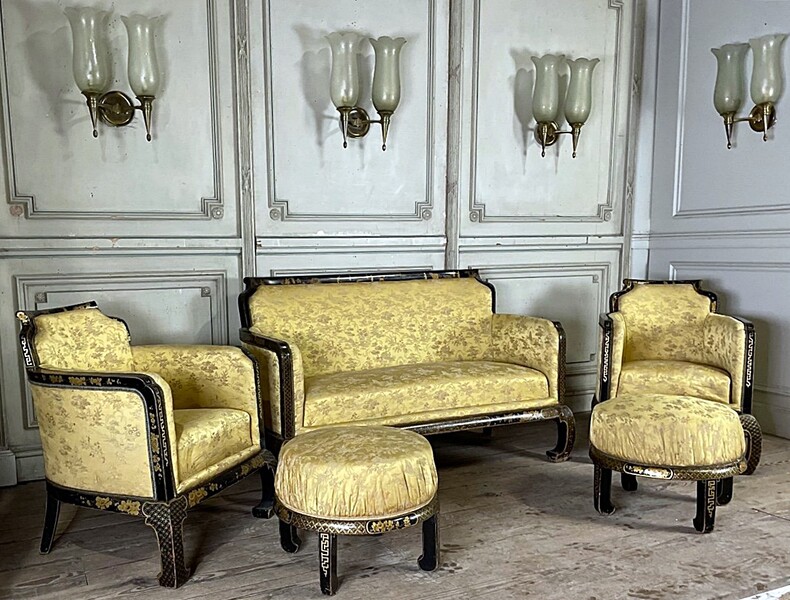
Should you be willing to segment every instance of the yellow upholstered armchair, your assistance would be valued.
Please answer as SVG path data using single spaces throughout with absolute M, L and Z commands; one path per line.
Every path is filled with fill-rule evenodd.
M 256 364 L 240 349 L 231 347 L 171 345 L 132 346 L 125 322 L 102 314 L 94 302 L 50 310 L 16 313 L 22 324 L 20 342 L 41 437 L 48 499 L 40 552 L 47 553 L 53 544 L 61 502 L 142 517 L 155 531 L 161 554 L 160 585 L 178 588 L 189 576 L 183 554 L 183 523 L 188 509 L 251 473 L 273 469 L 274 458 L 262 442 L 262 417 Z M 252 511 L 257 516 L 268 516 L 267 506 L 260 506 Z
M 717 313 L 717 298 L 714 293 L 702 290 L 699 281 L 649 281 L 625 279 L 623 289 L 610 297 L 610 312 L 601 316 L 601 344 L 599 378 L 594 404 L 618 396 L 645 396 L 659 394 L 694 397 L 727 405 L 739 414 L 746 438 L 748 467 L 745 474 L 753 473 L 759 462 L 761 450 L 761 434 L 759 425 L 751 413 L 754 372 L 755 331 L 753 325 L 746 320 Z M 722 481 L 719 491 L 720 504 L 726 503 L 731 496 L 732 478 Z M 636 479 L 623 475 L 623 488 L 636 489 Z

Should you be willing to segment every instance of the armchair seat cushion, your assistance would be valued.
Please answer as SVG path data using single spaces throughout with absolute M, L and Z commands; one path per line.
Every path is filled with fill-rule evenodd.
M 173 411 L 176 431 L 179 480 L 183 483 L 190 478 L 232 456 L 240 453 L 254 446 L 251 435 L 250 415 L 244 410 L 221 408 L 211 409 L 179 409 Z
M 350 423 L 402 425 L 427 421 L 431 412 L 436 412 L 444 419 L 481 413 L 504 412 L 508 410 L 548 406 L 558 402 L 549 395 L 547 376 L 537 370 L 514 364 L 485 361 L 454 361 L 398 366 L 314 376 L 305 380 L 304 428 Z
M 729 404 L 731 383 L 728 373 L 715 367 L 691 362 L 674 360 L 642 360 L 625 362 L 622 367 L 619 385 L 617 389 L 617 396 L 637 394 L 663 394 L 695 397 Z

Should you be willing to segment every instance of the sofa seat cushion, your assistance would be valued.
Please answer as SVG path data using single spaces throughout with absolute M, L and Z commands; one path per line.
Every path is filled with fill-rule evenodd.
M 308 428 L 333 424 L 368 422 L 372 420 L 379 424 L 399 425 L 426 421 L 426 413 L 439 412 L 444 419 L 485 412 L 489 413 L 494 405 L 504 405 L 501 411 L 557 403 L 549 397 L 547 378 L 539 371 L 514 364 L 484 361 L 457 361 L 406 365 L 361 371 L 344 372 L 312 377 L 305 380 L 306 394 L 304 416 L 304 427 Z
M 179 409 L 173 411 L 177 441 L 176 445 L 177 451 L 179 479 L 182 482 L 234 455 L 244 451 L 254 445 L 252 441 L 250 417 L 246 411 L 226 408 L 213 408 L 211 409 Z
M 654 394 L 685 395 L 730 404 L 730 377 L 725 371 L 711 366 L 689 362 L 669 360 L 629 361 L 623 364 L 616 396 L 632 394 Z

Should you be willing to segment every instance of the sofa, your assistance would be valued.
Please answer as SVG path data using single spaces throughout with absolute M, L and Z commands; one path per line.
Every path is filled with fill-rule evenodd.
M 266 445 L 276 454 L 282 443 L 302 433 L 330 425 L 382 425 L 406 428 L 424 435 L 552 419 L 558 423 L 557 446 L 546 453 L 554 462 L 566 460 L 572 450 L 575 430 L 572 411 L 564 405 L 565 337 L 560 323 L 530 316 L 495 314 L 494 288 L 473 270 L 293 277 L 245 278 L 245 291 L 238 297 L 242 324 L 240 335 L 244 348 L 257 360 L 261 371 Z

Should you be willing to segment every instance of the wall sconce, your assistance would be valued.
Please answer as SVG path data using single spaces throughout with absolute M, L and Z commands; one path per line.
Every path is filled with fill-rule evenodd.
M 155 51 L 153 32 L 156 19 L 138 15 L 122 16 L 128 35 L 128 79 L 140 105 L 134 105 L 128 95 L 118 90 L 106 91 L 110 83 L 111 75 L 109 46 L 106 39 L 107 21 L 110 13 L 87 7 L 71 7 L 64 10 L 71 26 L 73 42 L 73 74 L 78 87 L 86 99 L 90 114 L 94 137 L 98 137 L 97 124 L 99 119 L 108 125 L 115 127 L 124 126 L 131 122 L 137 109 L 142 112 L 145 124 L 147 141 L 151 141 L 152 104 L 158 91 L 160 73 Z
M 754 132 L 762 132 L 763 141 L 767 141 L 767 130 L 772 127 L 776 119 L 775 103 L 781 95 L 783 88 L 781 57 L 781 46 L 788 35 L 778 34 L 751 39 L 748 44 L 742 43 L 726 44 L 719 48 L 710 49 L 717 59 L 717 74 L 714 92 L 714 105 L 716 110 L 723 117 L 728 149 L 732 149 L 732 134 L 734 123 L 747 121 Z M 751 45 L 753 64 L 750 92 L 754 106 L 747 117 L 736 117 L 743 104 L 744 56 Z
M 401 37 L 395 39 L 385 36 L 369 40 L 375 51 L 375 67 L 372 88 L 372 100 L 380 118 L 373 121 L 364 109 L 357 105 L 360 90 L 357 58 L 361 36 L 352 32 L 343 34 L 335 32 L 326 36 L 330 44 L 332 52 L 332 63 L 330 83 L 330 96 L 340 115 L 340 126 L 343 137 L 343 147 L 347 149 L 347 138 L 360 138 L 368 133 L 371 124 L 380 123 L 382 132 L 382 150 L 386 150 L 386 144 L 391 118 L 400 101 L 400 80 L 399 65 L 401 48 L 407 40 Z
M 533 56 L 531 58 L 536 68 L 536 77 L 533 96 L 533 115 L 536 121 L 535 138 L 541 146 L 541 156 L 545 158 L 545 147 L 555 144 L 560 134 L 572 134 L 572 158 L 576 157 L 581 128 L 590 115 L 592 92 L 592 73 L 595 66 L 599 63 L 599 59 L 580 58 L 566 61 L 570 71 L 570 77 L 565 99 L 564 108 L 565 118 L 571 127 L 569 131 L 560 131 L 556 121 L 559 110 L 559 67 L 565 56 L 547 54 L 541 57 Z

